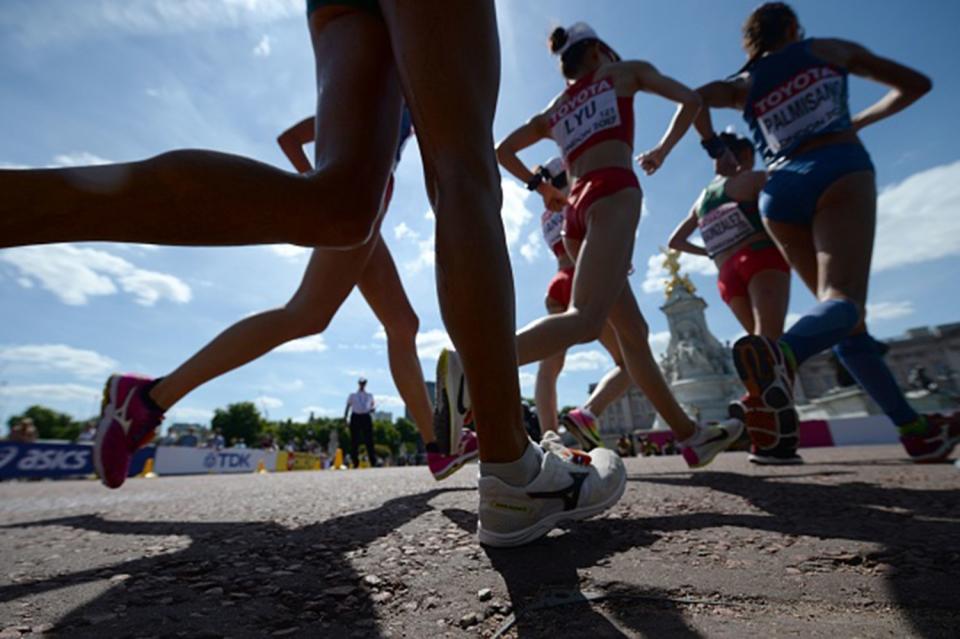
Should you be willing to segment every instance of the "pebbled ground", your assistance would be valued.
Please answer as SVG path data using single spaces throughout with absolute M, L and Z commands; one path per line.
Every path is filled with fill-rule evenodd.
M 679 457 L 627 459 L 630 480 L 623 500 L 605 516 L 568 527 L 519 550 L 487 550 L 475 543 L 476 473 L 472 466 L 439 484 L 422 468 L 132 480 L 117 492 L 90 481 L 0 483 L 0 639 L 43 635 L 104 638 L 145 637 L 525 637 L 960 637 L 960 469 L 951 464 L 913 466 L 895 446 L 807 450 L 805 467 L 751 468 L 743 454 L 724 454 L 706 470 L 689 472 Z

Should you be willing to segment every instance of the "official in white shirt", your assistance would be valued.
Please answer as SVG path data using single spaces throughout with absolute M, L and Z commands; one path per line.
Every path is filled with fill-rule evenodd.
M 348 396 L 344 417 L 344 421 L 349 416 L 351 458 L 354 469 L 359 466 L 359 446 L 362 439 L 366 447 L 369 460 L 372 468 L 377 465 L 377 458 L 374 446 L 372 414 L 375 408 L 374 396 L 366 391 L 366 379 L 361 377 L 358 381 L 358 390 Z

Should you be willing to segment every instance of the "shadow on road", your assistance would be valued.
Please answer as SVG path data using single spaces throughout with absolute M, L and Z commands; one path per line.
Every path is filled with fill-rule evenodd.
M 188 536 L 191 545 L 178 551 L 36 581 L 0 587 L 1 602 L 109 578 L 118 582 L 103 595 L 63 616 L 52 633 L 72 637 L 248 637 L 277 636 L 378 637 L 372 595 L 348 560 L 350 555 L 432 509 L 429 502 L 440 494 L 467 489 L 435 489 L 391 500 L 379 507 L 292 530 L 270 522 L 146 522 L 114 521 L 91 515 L 18 524 L 2 528 L 34 528 L 44 526 L 64 526 L 111 535 L 161 536 Z
M 684 517 L 658 517 L 644 520 L 643 526 L 651 530 L 683 530 L 724 526 L 734 526 L 791 535 L 803 535 L 826 539 L 851 540 L 882 545 L 882 550 L 863 554 L 829 555 L 813 560 L 830 564 L 827 569 L 845 566 L 866 568 L 883 567 L 890 592 L 918 635 L 925 637 L 951 636 L 957 629 L 945 625 L 943 612 L 956 614 L 960 585 L 960 489 L 928 490 L 886 487 L 860 482 L 830 484 L 790 481 L 795 477 L 743 475 L 726 472 L 700 472 L 689 475 L 631 477 L 629 481 L 677 486 L 703 487 L 737 496 L 773 516 L 700 513 Z M 819 473 L 815 476 L 834 475 L 839 473 Z

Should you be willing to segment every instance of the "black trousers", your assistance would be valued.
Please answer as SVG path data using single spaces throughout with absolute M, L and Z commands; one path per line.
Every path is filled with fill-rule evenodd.
M 351 458 L 354 469 L 359 466 L 359 448 L 361 441 L 365 444 L 371 467 L 375 467 L 377 463 L 377 458 L 374 446 L 373 427 L 372 419 L 370 414 L 363 414 L 351 413 L 350 423 L 351 451 Z

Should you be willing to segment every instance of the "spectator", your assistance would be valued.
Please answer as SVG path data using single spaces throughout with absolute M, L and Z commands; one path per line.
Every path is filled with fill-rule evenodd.
M 76 443 L 91 443 L 95 440 L 97 423 L 96 420 L 89 420 L 84 426 L 82 431 L 78 435 L 76 439 Z
M 626 457 L 630 456 L 631 448 L 631 443 L 627 437 L 624 433 L 619 439 L 617 445 L 617 453 L 622 457 Z
M 358 388 L 357 392 L 350 394 L 345 409 L 344 418 L 345 422 L 349 416 L 349 421 L 351 445 L 351 457 L 354 469 L 359 467 L 360 460 L 359 453 L 359 447 L 361 439 L 365 445 L 371 468 L 377 466 L 377 458 L 374 446 L 372 413 L 375 408 L 375 402 L 372 394 L 366 392 L 367 379 L 361 377 L 358 381 Z
M 225 447 L 225 440 L 220 429 L 219 428 L 215 428 L 212 435 L 207 442 L 207 447 L 212 448 L 219 450 Z
M 196 433 L 196 429 L 191 427 L 187 430 L 186 434 L 180 436 L 175 445 L 185 447 L 196 447 L 201 443 Z
M 38 432 L 32 418 L 26 417 L 21 419 L 15 424 L 11 426 L 9 440 L 24 443 L 31 443 L 36 441 L 38 437 Z
M 243 449 L 247 448 L 246 442 L 238 437 L 231 438 L 231 448 Z

